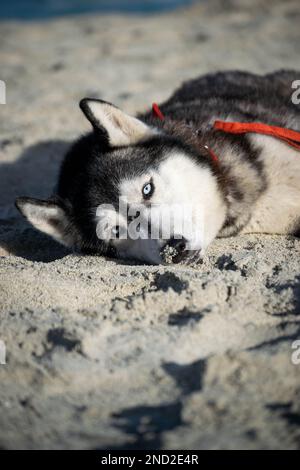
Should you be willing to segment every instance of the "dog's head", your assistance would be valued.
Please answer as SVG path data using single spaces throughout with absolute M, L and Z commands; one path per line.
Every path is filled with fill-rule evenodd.
M 82 251 L 127 258 L 133 258 L 152 263 L 159 263 L 165 260 L 177 262 L 201 253 L 214 238 L 224 222 L 224 202 L 217 180 L 210 164 L 182 139 L 172 136 L 163 130 L 149 125 L 139 119 L 128 115 L 109 103 L 99 100 L 85 99 L 80 102 L 80 107 L 93 127 L 93 132 L 83 137 L 75 143 L 67 154 L 61 168 L 56 195 L 46 201 L 30 198 L 18 198 L 16 204 L 21 213 L 37 228 L 65 245 Z

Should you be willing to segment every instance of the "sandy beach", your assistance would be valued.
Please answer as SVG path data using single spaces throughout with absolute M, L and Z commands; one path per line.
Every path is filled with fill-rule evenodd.
M 96 257 L 75 255 L 35 230 L 21 218 L 14 207 L 15 196 L 48 197 L 52 192 L 61 160 L 71 141 L 90 129 L 78 107 L 78 101 L 85 96 L 104 98 L 132 114 L 147 109 L 152 103 L 164 100 L 185 80 L 216 70 L 241 69 L 258 73 L 267 73 L 279 68 L 300 69 L 300 8 L 297 0 L 263 2 L 259 0 L 221 2 L 212 0 L 166 14 L 150 16 L 88 15 L 36 22 L 0 22 L 0 79 L 6 81 L 7 105 L 0 105 L 0 338 L 6 345 L 6 365 L 0 365 L 0 448 L 79 449 L 296 449 L 300 447 L 300 365 L 292 364 L 293 342 L 300 339 L 300 240 L 294 237 L 249 235 L 215 240 L 200 266 L 151 266 Z

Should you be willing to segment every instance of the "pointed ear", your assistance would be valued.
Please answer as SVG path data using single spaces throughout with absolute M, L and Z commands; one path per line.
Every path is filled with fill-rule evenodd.
M 133 144 L 155 133 L 155 129 L 151 128 L 140 120 L 125 113 L 110 103 L 100 100 L 86 98 L 80 101 L 80 107 L 87 118 L 96 130 L 104 131 L 108 135 L 108 139 L 111 146 L 124 146 Z
M 16 199 L 15 204 L 17 208 L 21 213 L 34 227 L 52 237 L 59 242 L 66 246 L 70 247 L 72 244 L 69 227 L 70 225 L 67 215 L 63 207 L 56 202 L 49 200 L 48 201 L 25 197 L 20 197 Z

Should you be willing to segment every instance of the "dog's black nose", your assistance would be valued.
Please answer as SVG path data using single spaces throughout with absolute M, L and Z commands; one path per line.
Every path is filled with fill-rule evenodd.
M 161 253 L 163 257 L 166 262 L 179 263 L 184 258 L 185 254 L 186 247 L 187 241 L 184 237 L 179 238 L 174 236 L 166 242 Z
M 183 237 L 179 238 L 172 237 L 167 243 L 167 245 L 177 251 L 178 254 L 182 252 L 186 249 L 186 239 Z

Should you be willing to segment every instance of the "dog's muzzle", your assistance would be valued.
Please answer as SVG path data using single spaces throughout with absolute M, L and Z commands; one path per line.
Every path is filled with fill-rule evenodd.
M 186 251 L 187 241 L 184 237 L 178 238 L 174 236 L 169 240 L 166 243 L 163 247 L 160 254 L 161 254 L 163 260 L 168 263 L 174 263 L 176 264 L 182 262 L 188 255 L 188 249 Z

